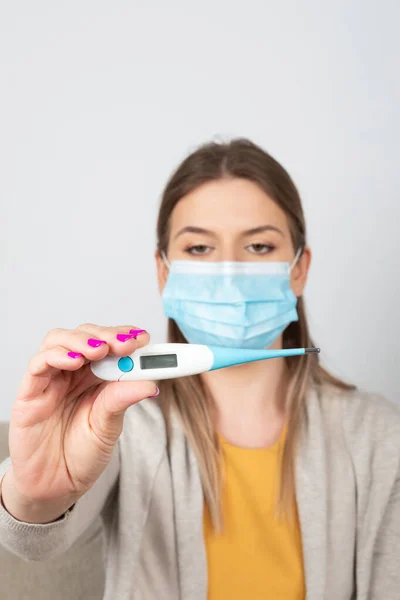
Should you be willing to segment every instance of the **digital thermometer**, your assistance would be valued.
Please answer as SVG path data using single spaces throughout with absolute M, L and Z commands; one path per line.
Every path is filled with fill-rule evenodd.
M 282 357 L 295 356 L 318 352 L 320 348 L 303 348 L 266 350 L 231 348 L 191 344 L 181 343 L 163 343 L 161 344 L 150 344 L 138 349 L 129 356 L 121 357 L 110 355 L 101 360 L 91 362 L 91 369 L 98 378 L 109 381 L 156 380 L 175 378 L 192 375 L 236 365 L 268 359 Z

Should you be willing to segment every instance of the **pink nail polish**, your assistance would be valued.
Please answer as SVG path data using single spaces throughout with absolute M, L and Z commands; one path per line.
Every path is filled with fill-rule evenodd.
M 153 398 L 158 396 L 160 392 L 159 388 L 158 387 L 157 385 L 156 389 L 156 393 L 151 396 L 149 396 L 149 398 Z
M 120 333 L 119 335 L 118 333 L 116 337 L 118 341 L 125 342 L 131 339 L 136 337 L 132 334 L 126 334 Z
M 103 344 L 106 344 L 107 342 L 103 340 L 93 339 L 95 338 L 89 338 L 87 344 L 88 342 L 88 345 L 94 348 L 96 348 Z
M 128 332 L 131 334 L 135 337 L 136 337 L 144 333 L 147 333 L 146 330 L 140 329 L 132 329 Z
M 74 359 L 80 357 L 84 356 L 83 355 L 83 354 L 78 352 L 74 352 L 70 351 L 72 352 L 68 352 L 68 356 Z

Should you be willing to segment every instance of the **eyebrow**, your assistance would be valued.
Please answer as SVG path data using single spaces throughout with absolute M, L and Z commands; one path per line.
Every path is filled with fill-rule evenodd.
M 178 232 L 174 237 L 175 240 L 180 236 L 186 233 L 193 233 L 210 235 L 215 236 L 215 233 L 210 230 L 194 226 L 187 226 L 178 231 Z M 264 225 L 244 231 L 242 234 L 243 236 L 247 236 L 265 232 L 268 231 L 274 231 L 278 233 L 283 236 L 283 232 L 277 227 L 270 225 Z

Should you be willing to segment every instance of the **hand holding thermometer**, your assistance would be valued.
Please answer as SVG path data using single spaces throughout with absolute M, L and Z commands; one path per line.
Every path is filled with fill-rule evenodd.
M 160 344 L 150 344 L 137 350 L 130 355 L 125 357 L 108 356 L 99 361 L 91 362 L 91 370 L 98 378 L 109 381 L 158 380 L 181 377 L 241 364 L 274 358 L 302 355 L 310 353 L 320 353 L 320 348 L 268 349 L 264 350 L 232 348 L 180 343 L 164 343 Z

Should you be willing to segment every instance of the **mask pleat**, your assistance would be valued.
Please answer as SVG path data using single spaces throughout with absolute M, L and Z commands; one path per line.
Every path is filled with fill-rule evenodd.
M 297 299 L 290 287 L 290 271 L 288 263 L 207 263 L 200 261 L 180 261 L 172 263 L 170 273 L 162 296 L 165 315 L 175 320 L 187 340 L 192 343 L 233 347 L 264 348 L 273 343 L 289 323 L 298 319 L 296 308 Z

